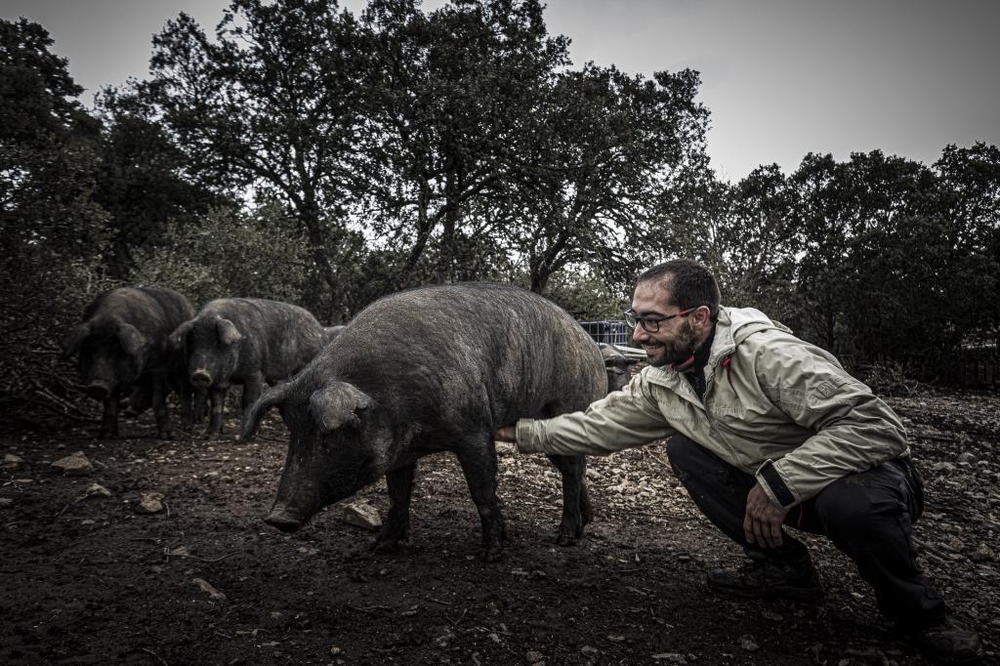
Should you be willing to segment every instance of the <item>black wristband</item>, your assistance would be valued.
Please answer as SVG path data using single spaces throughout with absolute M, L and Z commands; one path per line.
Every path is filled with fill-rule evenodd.
M 759 468 L 758 472 L 760 476 L 767 484 L 775 498 L 783 508 L 791 507 L 795 502 L 795 498 L 775 468 L 772 461 L 768 460 Z

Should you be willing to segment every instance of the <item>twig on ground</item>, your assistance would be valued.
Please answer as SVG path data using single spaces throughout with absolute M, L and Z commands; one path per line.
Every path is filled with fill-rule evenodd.
M 430 602 L 449 607 L 453 605 L 451 603 L 431 597 L 424 597 Z
M 144 652 L 152 656 L 164 666 L 168 666 L 168 663 L 161 657 L 151 650 L 147 648 L 141 647 L 134 648 L 130 648 L 129 652 Z

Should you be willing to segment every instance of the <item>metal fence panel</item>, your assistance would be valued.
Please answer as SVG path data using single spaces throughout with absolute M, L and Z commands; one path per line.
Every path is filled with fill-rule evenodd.
M 618 346 L 627 346 L 627 329 L 624 321 L 581 321 L 579 323 L 590 336 L 597 342 L 610 344 Z

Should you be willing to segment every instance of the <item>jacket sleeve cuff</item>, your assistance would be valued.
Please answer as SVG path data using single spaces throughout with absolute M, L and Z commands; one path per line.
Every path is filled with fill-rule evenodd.
M 532 453 L 543 452 L 539 431 L 543 429 L 543 422 L 532 419 L 518 419 L 516 426 L 516 444 L 520 453 Z
M 768 460 L 758 468 L 755 476 L 762 487 L 772 500 L 778 504 L 784 509 L 788 509 L 795 505 L 797 501 L 791 490 L 785 482 L 774 465 L 774 461 Z

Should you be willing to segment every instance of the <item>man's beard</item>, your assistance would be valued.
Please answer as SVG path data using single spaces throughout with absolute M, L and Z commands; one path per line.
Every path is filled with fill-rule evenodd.
M 659 345 L 658 349 L 660 353 L 656 357 L 649 360 L 649 364 L 655 367 L 660 367 L 683 362 L 692 356 L 697 349 L 694 330 L 688 321 L 684 320 L 675 339 L 668 342 L 656 341 Z

